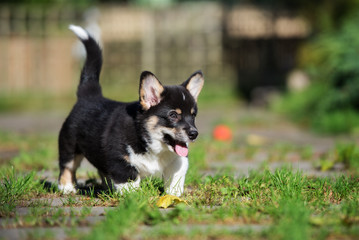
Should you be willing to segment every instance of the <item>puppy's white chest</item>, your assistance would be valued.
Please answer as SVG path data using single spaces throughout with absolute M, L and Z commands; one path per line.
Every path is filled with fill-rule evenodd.
M 128 149 L 129 155 L 129 160 L 131 164 L 132 165 L 136 167 L 141 177 L 152 176 L 162 177 L 163 172 L 166 167 L 174 160 L 174 155 L 172 152 L 168 151 L 163 151 L 157 154 L 150 152 L 149 152 L 142 154 L 135 154 L 131 147 Z

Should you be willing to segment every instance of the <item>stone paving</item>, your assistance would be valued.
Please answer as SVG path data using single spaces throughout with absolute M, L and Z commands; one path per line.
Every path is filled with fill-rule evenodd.
M 230 119 L 231 122 L 236 122 L 243 123 L 243 126 L 234 133 L 234 138 L 245 141 L 246 137 L 253 135 L 259 136 L 266 141 L 272 143 L 280 142 L 303 146 L 311 145 L 314 153 L 321 154 L 334 146 L 336 142 L 348 140 L 347 138 L 343 137 L 334 138 L 317 136 L 294 125 L 274 115 L 262 110 L 249 109 L 243 110 L 242 108 L 237 110 L 221 109 L 206 110 L 200 113 L 197 120 L 197 125 L 200 132 L 205 135 L 210 135 L 213 127 L 215 123 L 219 123 L 224 119 Z M 66 114 L 56 113 L 28 114 L 23 113 L 0 115 L 0 130 L 28 134 L 35 134 L 40 132 L 57 133 L 59 130 Z M 16 228 L 2 228 L 3 225 L 11 226 L 11 222 L 16 221 L 14 218 L 7 219 L 0 218 L 0 239 L 17 239 L 36 238 L 40 239 L 47 238 L 50 234 L 56 239 L 66 239 L 71 229 L 58 227 Z M 250 161 L 238 161 L 242 157 L 235 153 L 228 155 L 226 161 L 217 162 L 211 161 L 207 170 L 202 173 L 205 175 L 215 174 L 222 169 L 230 167 L 237 176 L 247 175 L 251 169 L 260 169 L 267 158 L 266 152 L 259 151 L 254 159 Z M 328 172 L 322 172 L 315 168 L 312 162 L 295 158 L 290 164 L 295 169 L 301 170 L 305 174 L 318 176 L 337 175 L 344 172 L 344 166 L 337 164 L 334 167 L 334 171 Z M 222 229 L 230 232 L 238 230 L 238 228 L 259 231 L 267 227 L 262 225 L 229 226 L 215 225 L 182 225 L 177 227 L 184 231 L 189 231 L 194 228 L 205 232 L 207 228 L 216 229 Z M 77 232 L 86 233 L 90 231 L 92 225 L 104 219 L 107 210 L 111 209 L 111 207 L 91 207 L 89 216 L 85 218 L 86 224 L 77 228 Z M 84 207 L 71 207 L 63 206 L 66 199 L 62 198 L 56 199 L 37 199 L 36 201 L 46 201 L 47 209 L 63 209 L 64 212 L 81 213 Z M 57 177 L 58 172 L 46 171 L 42 171 L 40 174 L 50 182 L 55 182 Z M 138 234 L 133 237 L 135 239 L 141 239 L 147 232 L 156 231 L 154 227 L 142 226 Z M 26 207 L 19 207 L 15 209 L 19 217 L 31 214 L 30 208 Z M 96 170 L 85 160 L 80 169 L 83 172 Z M 272 170 L 289 163 L 276 162 L 271 162 L 266 165 Z M 171 210 L 163 210 L 163 214 Z M 54 165 L 58 164 L 55 159 Z

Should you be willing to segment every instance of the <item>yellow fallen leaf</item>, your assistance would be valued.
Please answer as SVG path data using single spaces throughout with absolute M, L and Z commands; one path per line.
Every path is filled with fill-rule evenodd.
M 187 205 L 189 204 L 184 200 L 181 199 L 176 196 L 170 195 L 166 195 L 161 197 L 160 198 L 155 205 L 158 207 L 165 208 L 165 209 L 169 207 L 169 206 L 176 205 L 180 203 L 185 203 Z

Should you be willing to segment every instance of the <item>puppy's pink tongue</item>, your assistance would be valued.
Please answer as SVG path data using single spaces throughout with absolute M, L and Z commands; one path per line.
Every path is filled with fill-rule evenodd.
M 182 146 L 177 144 L 175 146 L 175 151 L 179 156 L 183 157 L 187 157 L 188 153 L 188 148 L 186 146 Z

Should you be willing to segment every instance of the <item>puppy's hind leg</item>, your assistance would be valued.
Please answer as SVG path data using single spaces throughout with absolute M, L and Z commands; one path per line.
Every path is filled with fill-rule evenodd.
M 101 184 L 103 188 L 111 188 L 111 179 L 107 178 L 104 173 L 99 170 L 98 169 L 98 173 L 101 179 Z
M 61 153 L 60 156 L 60 173 L 59 178 L 58 189 L 62 192 L 66 194 L 72 193 L 76 193 L 75 185 L 76 183 L 76 171 L 78 167 L 79 167 L 84 156 L 81 154 L 74 154 L 72 158 L 61 158 Z

